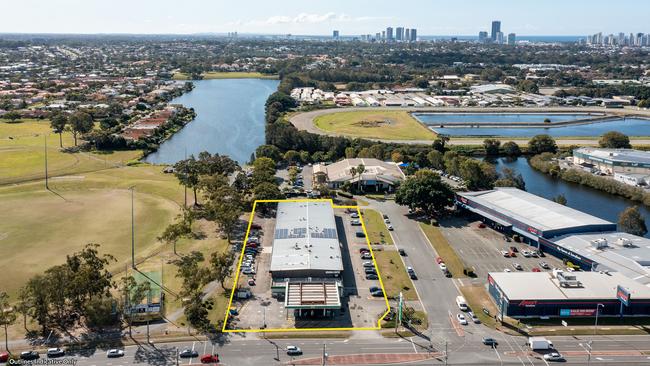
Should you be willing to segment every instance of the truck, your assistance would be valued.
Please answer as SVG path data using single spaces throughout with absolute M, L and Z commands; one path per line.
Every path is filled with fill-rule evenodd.
M 553 346 L 552 342 L 548 340 L 544 337 L 529 337 L 527 343 L 531 350 L 548 350 L 553 348 Z

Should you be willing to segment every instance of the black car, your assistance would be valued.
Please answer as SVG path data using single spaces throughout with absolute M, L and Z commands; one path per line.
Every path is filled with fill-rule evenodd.
M 374 286 L 373 286 L 369 288 L 369 292 L 371 293 L 373 292 L 382 291 L 380 287 Z
M 399 249 L 398 251 L 401 256 L 407 256 L 407 255 L 404 249 Z
M 365 278 L 368 280 L 378 280 L 379 278 L 377 274 L 369 273 L 370 274 L 366 274 Z
M 450 278 L 452 277 L 452 273 L 448 270 L 445 270 L 444 273 L 445 277 Z
M 378 291 L 371 292 L 371 296 L 374 297 L 383 297 L 384 295 L 383 291 L 381 289 Z
M 20 359 L 25 360 L 32 360 L 39 359 L 39 354 L 37 351 L 31 350 L 33 351 L 27 351 L 21 352 L 20 357 Z
M 368 267 L 370 268 L 365 268 L 365 274 L 375 274 L 375 275 L 377 274 L 375 269 Z
M 484 337 L 482 340 L 482 342 L 484 345 L 488 345 L 494 347 L 498 345 L 498 342 L 493 338 L 488 337 Z
M 182 358 L 191 358 L 198 357 L 198 352 L 194 350 L 186 348 L 179 353 L 179 357 Z

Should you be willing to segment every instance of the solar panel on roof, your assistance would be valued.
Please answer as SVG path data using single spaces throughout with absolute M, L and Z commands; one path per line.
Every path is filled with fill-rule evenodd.
M 285 228 L 275 229 L 275 239 L 284 239 L 288 238 L 288 229 Z
M 324 231 L 316 232 L 311 232 L 310 235 L 313 238 L 315 238 L 336 239 L 337 237 L 336 230 L 332 228 L 326 228 L 322 230 Z

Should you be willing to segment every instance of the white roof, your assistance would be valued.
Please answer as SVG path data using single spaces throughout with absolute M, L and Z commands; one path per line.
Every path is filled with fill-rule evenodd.
M 616 299 L 616 288 L 620 285 L 628 289 L 631 293 L 631 299 L 650 299 L 650 288 L 619 273 L 613 271 L 608 274 L 597 272 L 574 272 L 570 274 L 575 276 L 577 281 L 582 282 L 582 287 L 560 287 L 559 282 L 550 272 L 490 272 L 489 274 L 504 294 L 510 300 L 561 300 L 584 299 L 597 299 L 601 300 Z
M 328 202 L 311 201 L 313 202 L 282 202 L 278 203 L 270 271 L 310 270 L 342 271 L 343 267 L 339 240 L 332 205 Z
M 357 158 L 353 159 L 346 159 L 328 165 L 318 164 L 314 165 L 314 174 L 319 172 L 327 174 L 329 182 L 343 182 L 347 181 L 356 182 L 360 179 L 358 174 L 353 177 L 349 170 L 353 167 L 364 166 L 364 171 L 361 177 L 364 180 L 375 180 L 387 182 L 393 184 L 398 181 L 404 180 L 405 176 L 397 164 L 390 162 L 386 162 L 372 158 Z
M 493 190 L 474 192 L 459 192 L 458 195 L 469 199 L 528 225 L 543 231 L 565 229 L 576 227 L 592 225 L 614 225 L 613 223 L 554 202 L 519 189 L 506 187 L 500 187 Z
M 594 233 L 560 236 L 552 242 L 598 263 L 599 265 L 594 270 L 609 270 L 618 272 L 643 284 L 650 284 L 650 239 L 622 232 L 612 232 L 610 233 Z M 607 246 L 599 249 L 592 243 L 597 240 L 602 242 L 606 241 Z

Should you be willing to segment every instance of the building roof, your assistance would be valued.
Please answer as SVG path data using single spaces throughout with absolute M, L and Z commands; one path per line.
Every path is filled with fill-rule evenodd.
M 475 93 L 511 93 L 515 91 L 510 85 L 504 84 L 487 84 L 483 85 L 471 86 L 471 91 Z
M 553 240 L 554 243 L 573 252 L 598 263 L 594 270 L 608 270 L 618 272 L 636 281 L 646 285 L 650 284 L 650 239 L 622 232 L 611 232 L 609 233 L 593 233 L 561 236 Z
M 327 165 L 321 164 L 316 164 L 313 169 L 314 174 L 319 173 L 326 173 L 330 182 L 356 182 L 360 179 L 359 175 L 352 176 L 350 169 L 364 164 L 365 169 L 360 178 L 364 180 L 374 180 L 381 181 L 392 184 L 405 179 L 405 175 L 395 163 L 387 162 L 372 158 L 356 158 L 352 159 L 345 159 L 338 162 Z
M 558 279 L 554 277 L 552 272 L 490 272 L 489 275 L 496 283 L 508 300 L 577 300 L 582 299 L 605 300 L 609 299 L 616 300 L 616 288 L 620 285 L 630 290 L 632 302 L 636 299 L 650 299 L 650 288 L 617 272 L 604 273 L 596 272 L 573 272 L 577 280 L 581 282 L 582 287 L 561 287 Z
M 277 271 L 307 270 L 342 271 L 343 267 L 339 240 L 332 205 L 328 202 L 309 201 L 311 202 L 282 202 L 278 204 L 270 270 Z
M 631 149 L 611 149 L 587 147 L 582 147 L 574 150 L 574 154 L 582 154 L 587 155 L 591 158 L 596 158 L 596 160 L 612 163 L 624 163 L 633 164 L 637 163 L 646 164 L 650 164 L 650 152 Z
M 473 192 L 459 192 L 458 195 L 519 221 L 534 228 L 545 231 L 568 229 L 576 227 L 595 225 L 616 225 L 610 222 L 557 203 L 519 189 L 507 187 L 500 187 L 492 190 Z
M 285 293 L 285 308 L 292 308 L 320 309 L 324 308 L 341 308 L 341 303 L 337 282 L 287 282 Z

